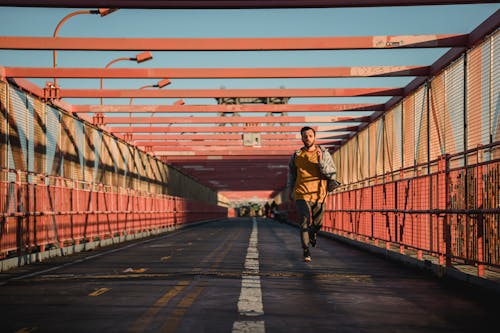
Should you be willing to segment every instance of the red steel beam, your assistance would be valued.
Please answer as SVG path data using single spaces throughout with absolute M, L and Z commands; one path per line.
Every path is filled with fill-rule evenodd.
M 500 25 L 500 10 L 498 10 L 485 20 L 470 33 L 469 36 L 468 47 L 471 47 L 482 41 L 484 37 L 495 31 Z M 465 52 L 465 48 L 452 48 L 430 66 L 431 67 L 429 75 L 434 76 L 440 73 L 446 66 L 459 57 Z M 404 97 L 420 86 L 425 83 L 425 78 L 419 77 L 410 82 L 404 89 L 405 90 Z M 400 101 L 401 101 L 401 97 L 394 97 L 386 103 L 385 108 L 388 110 Z
M 151 141 L 152 140 L 159 140 L 167 142 L 183 140 L 189 140 L 195 143 L 200 141 L 209 140 L 242 140 L 242 134 L 227 134 L 219 133 L 217 134 L 192 134 L 194 135 L 184 134 L 180 137 L 175 134 L 133 134 L 132 140 L 136 141 L 145 140 Z M 280 133 L 278 134 L 261 134 L 261 141 L 272 140 L 301 140 L 300 134 L 287 134 Z M 328 134 L 317 133 L 316 138 L 318 140 L 336 140 L 345 138 L 345 135 L 337 135 L 333 136 Z
M 142 147 L 151 147 L 155 150 L 160 151 L 158 150 L 180 151 L 200 151 L 209 150 L 214 151 L 223 152 L 228 149 L 250 149 L 248 148 L 263 150 L 278 150 L 293 151 L 297 149 L 297 145 L 288 143 L 287 145 L 264 145 L 257 147 L 249 147 L 245 146 L 241 143 L 237 144 L 227 143 L 212 143 L 208 149 L 207 146 L 208 144 L 195 143 L 187 144 L 176 144 L 178 145 L 170 144 L 136 144 L 137 146 Z
M 244 126 L 218 126 L 214 127 L 210 126 L 186 127 L 168 126 L 156 127 L 142 126 L 133 126 L 129 127 L 109 127 L 110 132 L 115 133 L 253 133 L 276 132 L 274 133 L 282 132 L 289 133 L 287 132 L 299 133 L 302 126 Z M 318 132 L 343 132 L 356 131 L 358 130 L 358 126 L 310 126 Z
M 352 77 L 388 77 L 411 76 L 427 76 L 430 70 L 429 66 L 358 66 L 356 67 L 276 68 L 162 68 L 51 68 L 29 67 L 5 67 L 3 76 L 7 77 L 30 78 L 154 78 L 158 79 L 165 78 L 173 79 L 192 78 L 319 78 Z
M 302 145 L 294 144 L 293 143 L 285 146 L 280 145 L 270 146 L 257 146 L 259 147 L 245 146 L 234 147 L 228 146 L 213 146 L 209 148 L 202 146 L 196 145 L 194 144 L 190 146 L 169 146 L 165 147 L 161 146 L 153 146 L 153 151 L 163 151 L 180 152 L 180 153 L 192 151 L 195 152 L 204 152 L 209 151 L 214 152 L 217 154 L 225 154 L 227 150 L 242 151 L 240 152 L 246 151 L 250 152 L 255 151 L 281 151 L 280 155 L 287 152 L 292 152 L 300 147 Z
M 142 140 L 159 140 L 167 142 L 172 141 L 185 140 L 189 140 L 195 143 L 200 141 L 209 140 L 241 140 L 243 135 L 239 134 L 217 134 L 209 135 L 197 134 L 193 135 L 183 134 L 181 138 L 177 135 L 168 134 L 160 135 L 151 134 L 143 135 L 139 135 L 135 134 L 137 135 L 133 135 L 133 140 L 137 141 Z M 287 140 L 300 139 L 300 135 L 296 134 L 261 134 L 261 140 Z
M 231 9 L 274 8 L 330 8 L 353 7 L 405 6 L 443 5 L 454 4 L 495 3 L 498 1 L 444 0 L 309 0 L 305 1 L 293 0 L 235 0 L 231 1 L 225 0 L 212 1 L 200 0 L 185 1 L 181 0 L 174 1 L 170 0 L 129 0 L 125 1 L 115 0 L 44 0 L 40 1 L 24 0 L 1 0 L 0 5 L 5 6 L 30 7 L 88 8 L 93 7 L 127 8 L 144 9 Z
M 137 89 L 60 89 L 59 94 L 60 98 L 96 98 L 100 97 L 105 98 L 206 98 L 229 97 L 343 97 L 366 96 L 400 96 L 405 91 L 401 88 L 314 88 L 288 89 L 283 89 L 166 89 L 162 90 L 158 89 L 153 90 Z
M 288 167 L 287 163 L 279 165 L 279 168 L 272 168 L 274 162 L 270 162 L 269 165 L 265 164 L 255 164 L 249 163 L 247 168 L 246 166 L 241 164 L 239 165 L 216 165 L 212 166 L 200 167 L 193 168 L 188 165 L 181 168 L 189 170 L 191 174 L 201 177 L 214 174 L 214 171 L 218 172 L 223 171 L 225 175 L 226 173 L 231 174 L 231 172 L 235 170 L 241 175 L 241 171 L 247 171 L 257 175 L 264 174 L 267 170 L 268 174 L 272 169 L 272 172 L 281 172 L 286 171 L 287 167 Z M 290 152 L 290 157 L 292 153 L 295 149 Z
M 190 165 L 186 165 L 179 166 L 186 170 L 190 170 L 194 174 L 200 175 L 213 174 L 214 171 L 218 172 L 223 171 L 224 173 L 234 171 L 232 170 L 243 171 L 251 171 L 256 174 L 260 174 L 267 170 L 268 172 L 271 170 L 274 172 L 286 171 L 288 167 L 288 161 L 284 161 L 277 162 L 280 164 L 273 164 L 276 163 L 272 161 L 263 163 L 250 163 L 246 162 L 245 164 L 231 164 L 227 165 L 226 163 L 202 166 L 194 164 Z M 289 152 L 290 157 L 295 149 Z M 253 172 L 255 170 L 258 172 Z
M 254 156 L 285 155 L 290 156 L 292 152 L 296 149 L 300 148 L 300 146 L 295 146 L 294 150 L 282 150 L 277 149 L 269 150 L 257 149 L 259 148 L 242 149 L 241 147 L 237 149 L 228 149 L 226 146 L 224 150 L 217 151 L 205 149 L 197 151 L 188 151 L 183 148 L 177 149 L 163 149 L 157 150 L 153 149 L 155 156 L 168 156 L 166 157 L 175 156 L 208 156 L 213 159 L 220 158 L 223 156 Z
M 193 141 L 178 141 L 174 142 L 158 141 L 139 141 L 135 140 L 135 145 L 141 147 L 149 146 L 162 147 L 166 146 L 171 147 L 196 146 L 243 146 L 243 140 L 215 140 Z M 261 146 L 274 146 L 276 145 L 285 146 L 290 144 L 290 141 L 286 140 L 261 140 Z M 339 144 L 340 140 L 336 141 L 326 140 L 316 140 L 316 143 L 320 145 L 334 145 Z
M 260 155 L 254 157 L 242 156 L 235 155 L 227 156 L 220 155 L 217 159 L 208 157 L 201 157 L 197 158 L 192 156 L 182 156 L 178 155 L 169 157 L 168 158 L 164 157 L 163 160 L 167 161 L 173 165 L 178 166 L 192 165 L 194 163 L 214 163 L 218 162 L 223 163 L 227 165 L 230 163 L 244 163 L 248 164 L 253 163 L 265 163 L 268 165 L 279 163 L 287 163 L 290 158 L 290 153 L 282 154 L 284 153 L 270 156 L 266 156 Z
M 235 117 L 185 117 L 179 116 L 177 117 L 104 117 L 103 124 L 187 124 L 221 124 L 244 123 L 258 124 L 263 123 L 321 123 L 344 122 L 366 122 L 370 121 L 370 117 L 366 116 L 344 116 L 340 117 L 320 116 L 284 116 L 274 117 L 270 116 L 264 117 L 243 117 L 239 116 Z
M 239 51 L 292 50 L 331 50 L 354 49 L 376 49 L 465 47 L 468 42 L 468 34 L 433 34 L 431 35 L 360 36 L 309 37 L 269 38 L 100 38 L 78 37 L 36 37 L 14 36 L 0 36 L 0 49 L 37 50 L 76 50 L 101 51 L 105 50 L 112 51 L 126 50 L 131 51 Z
M 355 111 L 384 111 L 384 104 L 370 104 L 366 103 L 364 104 L 266 104 L 262 104 L 218 105 L 124 105 L 73 105 L 72 110 L 73 113 L 94 113 L 98 112 L 107 113 L 121 113 L 125 112 L 142 113 L 220 113 L 227 112 L 231 113 L 258 112 L 332 112 Z
M 251 174 L 243 175 L 240 172 L 225 174 L 223 181 L 225 184 L 237 182 L 240 180 L 255 180 L 260 181 L 264 180 L 264 183 L 269 183 L 269 179 L 270 177 L 268 173 L 266 174 L 252 173 L 255 171 L 250 169 L 244 170 L 252 172 Z M 212 172 L 212 173 L 197 174 L 193 175 L 199 180 L 213 180 L 218 174 Z M 261 170 L 263 173 L 266 170 Z
M 223 150 L 209 150 L 207 149 L 195 151 L 188 151 L 182 148 L 180 149 L 173 150 L 167 149 L 158 149 L 153 151 L 155 156 L 209 156 L 212 158 L 218 158 L 224 156 L 265 156 L 278 154 L 280 155 L 289 154 L 295 150 L 276 150 L 248 149 L 230 149 L 226 148 Z M 300 148 L 296 147 L 295 149 Z
M 263 165 L 261 164 L 270 165 L 278 164 L 280 165 L 287 164 L 291 154 L 282 155 L 274 155 L 266 157 L 262 156 L 259 156 L 254 159 L 250 158 L 246 156 L 227 156 L 217 160 L 215 159 L 204 159 L 194 160 L 190 157 L 177 157 L 171 160 L 177 165 L 183 166 L 188 165 L 191 167 L 199 165 L 202 166 L 206 165 L 211 166 L 219 166 L 234 165 L 238 166 L 245 165 L 251 165 L 252 160 L 257 165 Z

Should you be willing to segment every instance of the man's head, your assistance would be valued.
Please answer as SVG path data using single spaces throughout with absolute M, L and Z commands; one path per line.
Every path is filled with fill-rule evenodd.
M 315 131 L 313 128 L 306 126 L 302 128 L 300 132 L 301 133 L 302 143 L 303 141 L 305 147 L 308 148 L 312 147 L 314 145 L 315 141 Z

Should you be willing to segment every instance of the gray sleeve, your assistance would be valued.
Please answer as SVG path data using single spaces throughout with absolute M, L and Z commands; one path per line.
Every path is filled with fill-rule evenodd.
M 296 174 L 297 172 L 295 164 L 295 152 L 291 157 L 288 164 L 288 170 L 287 183 L 287 187 L 291 192 L 294 189 L 296 180 Z
M 323 155 L 322 161 L 321 161 L 319 165 L 321 174 L 325 176 L 328 179 L 335 179 L 336 177 L 336 168 L 331 155 L 326 149 L 322 149 Z

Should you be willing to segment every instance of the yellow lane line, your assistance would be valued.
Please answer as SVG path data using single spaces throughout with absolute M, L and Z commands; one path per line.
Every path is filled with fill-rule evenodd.
M 15 332 L 16 333 L 27 333 L 34 332 L 39 329 L 37 328 L 39 327 L 34 326 L 36 327 L 25 327 Z
M 129 329 L 129 332 L 134 333 L 146 331 L 151 322 L 161 309 L 165 305 L 191 283 L 187 281 L 181 281 L 177 286 L 170 290 L 165 294 L 140 317 L 139 317 Z M 202 282 L 194 291 L 188 294 L 181 300 L 172 314 L 160 331 L 170 332 L 174 332 L 181 320 L 185 312 L 186 312 L 206 286 L 206 283 Z M 237 233 L 230 235 L 213 250 L 201 261 L 202 263 L 206 262 L 216 255 L 215 261 L 211 266 L 211 268 L 217 267 L 233 246 L 241 233 L 241 231 Z M 193 273 L 204 271 L 201 267 L 196 267 L 191 269 Z M 165 261 L 171 258 L 171 256 L 163 256 L 160 260 Z M 170 276 L 172 274 L 157 274 L 160 275 Z M 177 251 L 183 251 L 182 247 L 181 249 L 177 249 Z M 139 274 L 137 275 L 148 276 L 144 274 Z M 224 251 L 220 252 L 223 247 Z
M 161 297 L 143 314 L 139 317 L 129 329 L 129 332 L 141 332 L 145 331 L 153 318 L 161 309 L 164 306 L 174 297 L 186 287 L 190 283 L 187 281 L 180 281 L 175 287 L 169 290 Z
M 202 281 L 199 286 L 195 288 L 195 290 L 188 294 L 181 300 L 173 311 L 171 315 L 163 325 L 159 331 L 163 333 L 172 333 L 176 331 L 181 321 L 185 314 L 193 304 L 198 297 L 205 288 L 207 284 L 207 282 Z M 218 267 L 227 254 L 232 248 L 242 232 L 241 229 L 238 233 L 231 235 L 208 255 L 204 258 L 203 262 L 207 261 L 215 256 L 215 259 L 211 266 L 211 269 Z M 202 268 L 196 268 L 192 271 L 202 271 Z M 223 247 L 224 251 L 220 251 Z
M 196 287 L 194 291 L 185 296 L 178 304 L 176 308 L 171 315 L 164 324 L 159 331 L 163 333 L 169 333 L 176 332 L 179 324 L 187 310 L 189 309 L 197 298 L 205 288 L 205 283 L 202 283 L 200 286 Z
M 101 288 L 89 294 L 88 296 L 93 296 L 95 297 L 101 295 L 110 290 L 110 288 Z

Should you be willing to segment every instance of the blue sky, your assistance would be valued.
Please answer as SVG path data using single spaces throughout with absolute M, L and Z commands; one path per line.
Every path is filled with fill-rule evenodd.
M 121 9 L 103 18 L 96 15 L 79 15 L 69 19 L 62 27 L 59 33 L 59 37 L 198 37 L 285 37 L 393 35 L 467 33 L 500 8 L 500 4 L 366 8 L 222 10 L 140 10 Z M 112 67 L 272 67 L 321 67 L 387 65 L 428 65 L 445 53 L 447 49 L 423 49 L 401 50 L 330 51 L 202 52 L 153 52 L 153 60 L 140 64 L 125 61 L 117 63 Z M 176 80 L 168 87 L 197 89 L 208 88 L 217 89 L 223 86 L 227 88 L 262 88 L 367 87 L 393 87 L 402 86 L 411 81 L 411 78 L 333 79 L 206 79 L 200 80 L 188 79 Z M 0 36 L 52 36 L 57 23 L 65 16 L 77 9 L 1 7 L 0 12 Z M 118 57 L 132 57 L 138 52 L 100 52 L 58 51 L 58 67 L 103 67 L 110 61 Z M 21 66 L 52 67 L 52 51 L 22 51 L 0 50 L 0 66 Z M 106 79 L 105 88 L 137 88 L 144 85 L 154 84 L 156 80 L 118 80 Z M 78 80 L 60 79 L 59 84 L 64 88 L 99 88 L 99 79 Z M 389 98 L 336 98 L 334 103 L 353 102 L 382 102 Z M 215 104 L 214 100 L 185 100 L 192 104 Z M 332 103 L 332 98 L 316 98 L 315 103 Z M 146 104 L 152 102 L 144 99 L 134 99 L 134 104 Z M 129 100 L 107 100 L 106 103 L 121 104 Z M 304 103 L 307 99 L 295 99 L 289 103 Z M 41 86 L 47 80 L 31 80 Z M 83 103 L 98 104 L 97 100 L 87 100 Z M 82 103 L 80 99 L 67 102 Z

